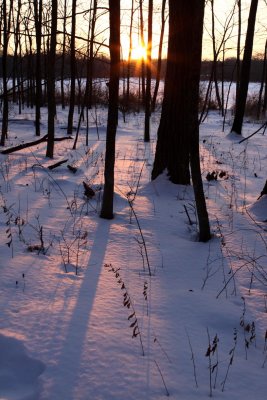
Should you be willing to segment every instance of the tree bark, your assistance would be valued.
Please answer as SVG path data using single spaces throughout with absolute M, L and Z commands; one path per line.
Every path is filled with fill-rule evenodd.
M 146 80 L 146 84 L 145 107 L 145 120 L 144 139 L 145 143 L 150 141 L 150 126 L 151 104 L 151 61 L 152 39 L 153 17 L 153 0 L 149 0 L 148 21 L 148 33 L 147 56 L 147 64 L 146 69 L 147 73 Z
M 252 52 L 253 48 L 254 33 L 258 2 L 258 0 L 251 0 L 246 37 L 244 53 L 241 69 L 240 83 L 240 87 L 238 92 L 238 96 L 236 100 L 236 104 L 235 115 L 233 125 L 231 131 L 237 134 L 241 135 L 242 131 L 243 122 L 245 111 L 246 102 L 248 90 L 250 72 Z
M 70 95 L 69 106 L 68 121 L 67 134 L 70 135 L 72 134 L 73 124 L 73 119 L 75 103 L 75 93 L 76 69 L 75 50 L 75 46 L 76 24 L 76 0 L 72 0 L 72 20 L 71 35 L 70 54 L 70 58 L 71 78 L 71 82 Z
M 166 18 L 165 19 L 165 14 L 166 0 L 162 0 L 161 20 L 161 28 L 159 44 L 158 57 L 157 69 L 156 74 L 156 80 L 154 92 L 152 100 L 151 109 L 154 113 L 155 109 L 156 103 L 159 86 L 161 76 L 162 56 L 162 52 L 164 35 Z
M 36 58 L 35 77 L 36 81 L 35 110 L 35 124 L 36 136 L 40 136 L 40 125 L 41 115 L 42 93 L 41 68 L 41 53 L 42 31 L 42 0 L 36 1 L 34 3 L 34 18 L 35 22 L 36 42 Z
M 55 69 L 56 47 L 57 23 L 57 8 L 58 4 L 57 0 L 52 0 L 51 23 L 51 37 L 50 42 L 49 55 L 47 83 L 48 99 L 49 99 L 48 104 L 48 136 L 46 156 L 52 158 L 54 153 L 54 124 L 56 104 L 55 101 Z
M 106 141 L 105 169 L 104 174 L 105 181 L 102 206 L 100 217 L 107 219 L 112 219 L 113 217 L 114 178 L 115 154 L 115 144 L 118 116 L 119 81 L 120 73 L 120 0 L 109 0 L 110 35 L 110 69 L 109 92 L 109 98 L 108 117 Z
M 192 30 L 191 19 L 190 14 L 192 10 L 191 7 L 195 2 L 192 0 L 180 3 L 175 0 L 169 0 L 169 27 L 168 50 L 164 95 L 161 118 L 159 127 L 155 158 L 152 173 L 152 179 L 154 179 L 166 169 L 172 182 L 179 184 L 190 184 L 189 159 L 189 147 L 190 137 L 188 134 L 188 121 L 190 76 L 189 75 L 191 58 L 189 48 L 187 42 Z

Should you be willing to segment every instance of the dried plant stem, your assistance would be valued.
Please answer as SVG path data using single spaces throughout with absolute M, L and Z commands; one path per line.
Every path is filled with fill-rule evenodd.
M 167 394 L 165 395 L 169 397 L 170 395 L 165 382 L 163 375 L 159 366 L 157 362 L 155 361 L 157 360 L 154 360 L 155 364 L 156 365 L 161 377 L 163 383 L 165 388 L 166 393 Z

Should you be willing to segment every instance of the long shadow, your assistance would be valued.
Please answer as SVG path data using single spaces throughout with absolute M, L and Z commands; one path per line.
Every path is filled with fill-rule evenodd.
M 72 395 L 71 391 L 77 386 L 79 377 L 79 372 L 84 344 L 88 330 L 89 321 L 94 302 L 97 289 L 98 283 L 102 268 L 108 241 L 111 221 L 99 220 L 98 225 L 94 234 L 94 240 L 86 271 L 84 275 L 83 279 L 72 315 L 72 317 L 69 322 L 67 331 L 62 339 L 63 343 L 60 358 L 57 365 L 54 366 L 54 373 L 49 390 L 49 398 L 55 400 L 63 399 L 65 400 L 72 399 Z

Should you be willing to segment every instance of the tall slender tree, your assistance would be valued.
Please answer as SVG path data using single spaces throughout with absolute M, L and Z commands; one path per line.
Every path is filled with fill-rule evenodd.
M 42 32 L 42 8 L 43 10 L 42 0 L 37 0 L 33 2 L 34 6 L 34 19 L 35 23 L 36 43 L 36 55 L 35 78 L 36 82 L 35 99 L 35 124 L 36 136 L 40 136 L 40 125 L 41 115 L 42 93 L 41 67 L 41 54 Z
M 55 103 L 55 66 L 56 52 L 56 48 L 57 38 L 56 40 L 57 32 L 57 22 L 58 0 L 52 0 L 51 17 L 51 26 L 50 43 L 48 56 L 49 60 L 48 64 L 47 83 L 48 106 L 48 136 L 46 156 L 52 158 L 54 154 L 54 124 L 56 104 Z
M 75 94 L 76 72 L 75 44 L 76 38 L 76 6 L 77 2 L 76 0 L 72 0 L 72 16 L 71 33 L 70 54 L 70 59 L 71 79 L 70 96 L 69 103 L 68 124 L 67 131 L 68 135 L 72 135 L 73 124 L 73 120 L 75 104 Z
M 236 102 L 234 122 L 233 121 L 232 131 L 240 135 L 241 135 L 242 131 L 243 122 L 245 111 L 246 102 L 248 90 L 251 62 L 253 46 L 255 25 L 258 5 L 258 0 L 251 0 L 247 29 L 245 44 L 243 59 L 241 69 L 240 81 L 240 85 L 237 96 Z
M 9 111 L 8 94 L 8 90 L 7 79 L 8 81 L 7 65 L 8 47 L 10 36 L 11 13 L 13 9 L 13 0 L 11 0 L 9 4 L 9 9 L 7 6 L 7 1 L 3 0 L 2 5 L 1 11 L 2 11 L 1 19 L 3 19 L 3 38 L 2 42 L 3 46 L 2 51 L 2 69 L 3 91 L 3 100 L 2 123 L 2 129 L 0 145 L 3 146 L 5 145 L 5 141 L 7 137 L 8 131 L 8 117 Z
M 161 19 L 161 28 L 158 53 L 158 58 L 156 76 L 156 81 L 152 100 L 151 109 L 153 111 L 155 111 L 156 102 L 158 93 L 161 75 L 162 59 L 162 55 L 163 43 L 165 28 L 166 18 L 165 16 L 166 0 L 162 0 Z
M 115 154 L 115 146 L 118 117 L 119 80 L 120 74 L 120 0 L 109 0 L 109 10 L 110 32 L 110 69 L 109 92 L 108 121 L 107 125 L 106 144 L 105 165 L 104 176 L 105 180 L 102 207 L 100 217 L 107 219 L 112 219 L 113 217 L 114 178 Z
M 144 137 L 144 141 L 149 143 L 150 139 L 150 126 L 151 104 L 151 63 L 152 40 L 153 18 L 153 0 L 149 0 L 148 17 L 148 32 L 147 53 L 147 57 L 146 72 L 147 70 L 146 79 L 146 84 L 145 107 L 145 118 Z

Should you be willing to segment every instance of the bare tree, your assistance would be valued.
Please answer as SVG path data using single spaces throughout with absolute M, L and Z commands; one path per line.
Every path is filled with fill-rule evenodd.
M 148 17 L 148 31 L 147 54 L 147 66 L 146 71 L 147 69 L 146 78 L 146 84 L 145 107 L 145 120 L 144 137 L 144 141 L 149 143 L 150 139 L 150 126 L 151 104 L 151 59 L 152 43 L 152 39 L 153 17 L 153 0 L 149 0 Z
M 35 23 L 36 43 L 36 61 L 35 74 L 36 84 L 35 107 L 35 124 L 36 136 L 40 136 L 40 128 L 41 112 L 40 110 L 42 102 L 42 91 L 41 68 L 41 54 L 42 32 L 42 18 L 43 0 L 37 0 L 33 2 L 34 6 L 34 19 Z
M 77 1 L 76 0 L 72 0 L 72 16 L 71 33 L 70 54 L 70 59 L 71 79 L 70 96 L 69 103 L 68 124 L 67 131 L 68 135 L 72 134 L 73 125 L 73 121 L 75 102 L 75 93 L 76 71 L 76 63 L 75 52 L 76 20 L 76 5 Z
M 162 0 L 161 19 L 161 28 L 159 44 L 158 55 L 158 59 L 156 75 L 156 80 L 153 97 L 152 99 L 151 110 L 154 111 L 155 109 L 160 80 L 161 76 L 162 56 L 162 52 L 164 35 L 166 19 L 165 14 L 166 0 Z
M 189 164 L 191 165 L 191 169 L 199 222 L 199 240 L 204 241 L 209 240 L 210 236 L 209 224 L 201 176 L 199 155 L 198 108 L 199 85 L 201 60 L 201 51 L 204 9 L 205 0 L 188 0 L 184 2 L 178 2 L 174 0 L 169 0 L 169 32 L 167 66 L 164 95 L 161 118 L 159 127 L 155 158 L 152 173 L 153 180 L 166 169 L 170 179 L 174 183 L 186 185 L 190 183 L 190 173 Z
M 7 137 L 8 131 L 8 116 L 9 112 L 8 89 L 7 81 L 8 81 L 7 67 L 8 45 L 10 37 L 11 14 L 13 7 L 13 0 L 10 1 L 8 10 L 7 5 L 7 1 L 3 0 L 1 9 L 2 13 L 1 18 L 3 21 L 3 30 L 2 53 L 2 69 L 3 91 L 3 100 L 2 123 L 2 129 L 0 145 L 3 146 L 5 145 L 5 141 Z
M 252 54 L 254 37 L 255 24 L 258 4 L 258 0 L 251 0 L 247 29 L 245 44 L 244 52 L 241 70 L 240 82 L 240 86 L 237 97 L 236 101 L 235 114 L 233 125 L 231 131 L 241 135 L 246 103 L 249 81 Z
M 107 219 L 112 219 L 113 217 L 114 178 L 115 154 L 115 146 L 118 117 L 119 78 L 120 76 L 120 0 L 109 0 L 109 10 L 110 32 L 110 69 L 109 92 L 108 120 L 107 127 L 106 144 L 105 167 L 104 176 L 105 180 L 102 207 L 100 217 Z
M 47 80 L 48 100 L 49 98 L 48 105 L 48 136 L 46 156 L 52 158 L 54 154 L 54 124 L 56 104 L 55 101 L 55 67 L 57 35 L 57 22 L 58 0 L 52 0 L 51 17 L 51 32 L 50 37 L 49 56 Z

